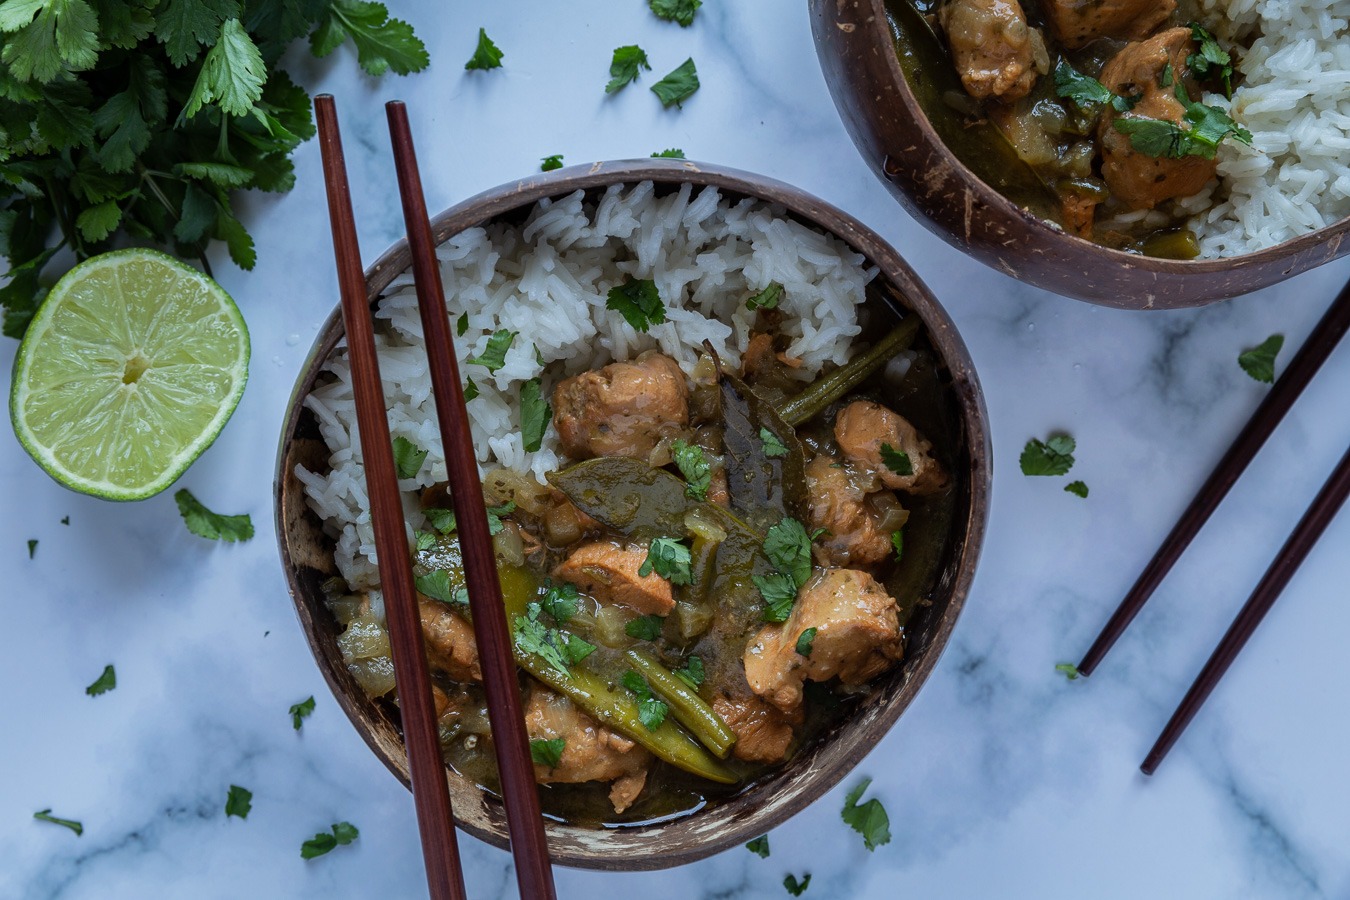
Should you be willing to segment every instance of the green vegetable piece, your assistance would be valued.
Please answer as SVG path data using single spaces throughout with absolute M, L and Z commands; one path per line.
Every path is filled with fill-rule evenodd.
M 227 817 L 234 816 L 245 820 L 251 810 L 252 792 L 236 785 L 230 785 L 225 806 L 225 813 Z
M 668 149 L 652 153 L 650 158 L 666 158 L 685 159 L 686 157 L 683 150 L 675 148 Z
M 649 6 L 653 13 L 659 18 L 670 21 L 675 21 L 683 27 L 689 27 L 693 22 L 696 12 L 702 4 L 702 0 L 649 0 Z
M 726 758 L 737 738 L 723 720 L 678 673 L 671 671 L 646 652 L 631 648 L 625 655 L 635 671 L 628 673 L 645 686 L 668 707 L 670 714 L 705 746 L 720 758 Z M 637 692 L 625 675 L 624 685 Z M 702 676 L 701 659 L 698 668 Z
M 707 501 L 711 481 L 711 467 L 702 448 L 697 445 L 690 444 L 681 439 L 672 443 L 672 453 L 674 461 L 687 483 L 685 491 L 687 496 L 694 500 Z
M 524 383 L 520 390 L 522 448 L 527 452 L 534 452 L 540 449 L 545 432 L 552 416 L 552 409 L 542 392 L 542 383 L 538 377 Z
M 813 383 L 800 393 L 780 405 L 777 411 L 785 422 L 794 428 L 810 420 L 860 384 L 893 357 L 908 348 L 918 334 L 920 324 L 917 315 L 911 314 L 870 348 L 831 373 Z
M 1070 681 L 1076 680 L 1080 677 L 1080 673 L 1075 664 L 1069 663 L 1060 663 L 1055 666 L 1055 671 L 1065 675 L 1066 679 Z
M 897 450 L 889 444 L 883 442 L 880 447 L 880 455 L 883 462 L 893 473 L 905 477 L 913 475 L 913 467 L 912 462 L 907 452 Z
M 35 539 L 28 539 L 27 544 L 28 554 L 31 561 L 35 556 L 35 552 L 38 545 L 39 541 Z
M 638 571 L 639 576 L 646 577 L 654 571 L 658 575 L 670 581 L 672 585 L 684 585 L 692 583 L 690 549 L 675 538 L 658 537 L 653 540 L 649 546 L 647 555 Z
M 1275 360 L 1284 343 L 1284 335 L 1274 334 L 1257 346 L 1241 353 L 1238 358 L 1239 366 L 1252 378 L 1263 383 L 1270 384 L 1274 382 Z
M 702 684 L 706 676 L 705 668 L 702 658 L 696 655 L 692 655 L 688 659 L 685 666 L 674 671 L 674 675 L 679 678 L 696 691 Z
M 501 67 L 502 63 L 503 53 L 486 34 L 485 29 L 480 27 L 475 52 L 465 66 L 465 70 L 487 70 Z
M 488 340 L 482 353 L 469 359 L 466 364 L 473 365 L 481 365 L 487 368 L 490 373 L 494 373 L 504 365 L 506 354 L 518 332 L 503 329 L 495 332 Z
M 245 514 L 229 516 L 216 514 L 205 507 L 186 489 L 181 489 L 175 493 L 174 498 L 188 530 L 195 535 L 212 540 L 222 540 L 226 542 L 247 541 L 253 537 L 254 529 L 249 516 Z
M 320 832 L 313 838 L 302 843 L 301 854 L 302 859 L 308 860 L 325 855 L 337 847 L 350 844 L 360 836 L 356 827 L 346 822 L 332 824 L 330 832 Z
M 819 629 L 812 627 L 803 631 L 799 636 L 795 646 L 795 652 L 804 657 L 810 657 L 813 647 L 813 642 Z
M 641 723 L 649 730 L 654 731 L 662 725 L 669 711 L 668 705 L 655 697 L 647 682 L 637 672 L 630 670 L 621 677 L 621 684 L 638 697 L 638 713 Z
M 529 742 L 531 756 L 534 763 L 551 769 L 558 768 L 565 745 L 565 739 L 558 738 L 549 740 L 536 739 Z
M 416 444 L 404 437 L 398 436 L 393 439 L 393 449 L 396 474 L 399 479 L 410 479 L 417 475 L 428 455 L 428 451 L 420 448 Z
M 898 562 L 903 558 L 904 543 L 902 530 L 898 530 L 891 533 L 891 542 L 895 552 L 895 561 Z
M 293 725 L 294 730 L 299 731 L 302 727 L 303 720 L 309 717 L 313 712 L 315 708 L 315 698 L 311 696 L 305 700 L 292 705 L 289 710 Z
M 86 694 L 92 697 L 101 695 L 115 689 L 117 685 L 115 669 L 113 665 L 109 664 L 104 669 L 98 678 L 86 688 Z
M 1045 442 L 1034 438 L 1028 441 L 1019 459 L 1020 468 L 1023 474 L 1029 476 L 1057 476 L 1067 474 L 1073 466 L 1076 443 L 1072 437 L 1064 434 L 1051 435 Z
M 640 333 L 646 333 L 650 327 L 667 321 L 666 313 L 654 281 L 647 279 L 635 279 L 629 276 L 623 284 L 610 289 L 607 295 L 606 308 L 619 312 L 628 324 Z
M 625 634 L 640 640 L 656 641 L 660 636 L 666 618 L 653 614 L 636 617 L 625 624 Z
M 51 809 L 49 808 L 34 813 L 33 818 L 37 820 L 59 825 L 73 831 L 77 836 L 81 836 L 83 832 L 83 826 L 81 822 L 74 820 L 59 818 L 51 815 Z
M 746 301 L 747 308 L 752 310 L 759 309 L 776 309 L 784 291 L 783 285 L 776 283 L 772 283 Z
M 1065 486 L 1065 491 L 1085 499 L 1089 496 L 1089 488 L 1082 480 L 1077 480 L 1070 483 Z
M 605 90 L 607 94 L 613 94 L 638 78 L 641 69 L 652 69 L 646 54 L 638 45 L 620 46 L 614 50 L 610 70 L 611 79 L 607 84 Z
M 765 428 L 761 428 L 759 434 L 760 439 L 762 443 L 765 456 L 771 458 L 777 458 L 787 456 L 789 452 L 788 447 L 772 432 Z
M 762 858 L 768 858 L 770 854 L 769 840 L 766 834 L 752 840 L 745 845 L 746 849 Z
M 788 893 L 794 896 L 800 896 L 807 890 L 813 876 L 807 872 L 800 881 L 793 875 L 789 874 L 785 876 L 783 884 Z
M 780 623 L 787 620 L 797 595 L 797 585 L 791 575 L 780 572 L 776 572 L 766 576 L 754 575 L 752 580 L 764 599 L 763 620 L 770 623 Z
M 672 104 L 682 109 L 682 103 L 695 93 L 700 86 L 694 62 L 690 57 L 685 62 L 665 76 L 650 89 L 656 94 L 664 107 L 669 108 Z
M 755 528 L 766 529 L 784 516 L 805 516 L 809 503 L 809 493 L 805 475 L 805 453 L 794 429 L 779 416 L 773 405 L 731 372 L 721 369 L 719 375 L 719 390 L 724 428 L 723 435 L 727 490 L 732 508 L 742 512 Z M 780 457 L 767 453 L 766 432 L 772 436 L 775 446 L 781 445 L 785 452 Z
M 890 841 L 889 818 L 880 801 L 874 797 L 859 806 L 858 801 L 871 783 L 871 778 L 866 778 L 846 794 L 841 815 L 845 823 L 863 835 L 865 846 L 870 852 Z
M 787 517 L 769 529 L 764 542 L 764 553 L 779 572 L 791 577 L 795 588 L 800 588 L 810 577 L 812 565 L 811 560 L 811 543 L 815 536 L 808 533 L 800 521 Z

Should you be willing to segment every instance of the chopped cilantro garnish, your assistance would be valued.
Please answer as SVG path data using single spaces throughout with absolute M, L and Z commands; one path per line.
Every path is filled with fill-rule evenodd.
M 686 481 L 685 494 L 692 499 L 706 502 L 711 482 L 711 467 L 702 448 L 677 439 L 672 445 L 672 455 L 675 463 Z
M 535 378 L 523 383 L 520 390 L 521 420 L 521 429 L 523 448 L 526 452 L 534 452 L 540 449 L 545 432 L 552 415 L 552 409 L 542 392 L 541 379 Z
M 542 610 L 550 615 L 558 624 L 566 624 L 578 612 L 580 596 L 577 586 L 567 582 L 547 582 L 543 597 L 539 600 Z
M 227 817 L 234 816 L 245 820 L 251 810 L 252 792 L 237 785 L 230 785 L 225 806 L 225 813 Z
M 702 0 L 649 0 L 649 7 L 657 17 L 665 20 L 678 22 L 683 28 L 692 25 L 696 12 L 702 4 Z
M 794 874 L 789 874 L 785 876 L 783 884 L 788 893 L 794 896 L 801 896 L 806 890 L 811 882 L 812 876 L 810 873 L 806 873 L 799 882 Z
M 690 58 L 650 88 L 662 102 L 663 107 L 674 105 L 678 107 L 698 90 L 700 85 L 694 61 Z
M 548 627 L 538 619 L 542 609 L 541 603 L 532 602 L 527 605 L 527 615 L 515 617 L 513 638 L 516 646 L 524 652 L 535 654 L 560 673 L 570 676 L 570 667 L 583 660 L 595 650 L 595 646 L 575 635 Z
M 449 535 L 457 530 L 457 523 L 454 510 L 442 508 L 428 508 L 421 511 L 435 530 L 444 535 Z
M 565 739 L 559 738 L 550 740 L 536 739 L 529 742 L 531 757 L 534 763 L 551 769 L 555 768 L 559 765 L 565 746 Z
M 766 576 L 752 575 L 752 580 L 764 598 L 765 606 L 762 616 L 764 621 L 772 623 L 780 623 L 786 621 L 795 602 L 797 591 L 797 586 L 792 576 L 781 572 L 776 572 Z
M 641 69 L 651 70 L 651 66 L 644 51 L 637 45 L 620 46 L 614 50 L 610 70 L 611 79 L 606 86 L 605 91 L 610 94 L 615 93 L 638 78 Z
M 675 675 L 696 690 L 702 685 L 706 676 L 705 668 L 702 658 L 696 655 L 692 655 L 688 659 L 685 666 L 674 671 Z
M 51 808 L 34 813 L 34 819 L 62 826 L 72 831 L 78 836 L 82 835 L 83 831 L 82 823 L 78 821 L 60 818 L 51 815 Z
M 774 458 L 787 456 L 789 451 L 786 445 L 772 432 L 767 429 L 762 427 L 759 433 L 763 448 L 766 457 Z
M 301 850 L 301 857 L 307 860 L 322 856 L 330 852 L 338 846 L 348 845 L 360 836 L 357 828 L 346 822 L 332 824 L 330 832 L 323 832 L 316 834 L 314 838 L 303 842 Z
M 880 456 L 885 466 L 894 473 L 903 477 L 913 476 L 914 472 L 912 462 L 907 452 L 897 450 L 888 443 L 883 442 L 880 446 Z
M 746 300 L 746 307 L 751 310 L 760 309 L 773 309 L 777 308 L 785 288 L 780 283 L 772 283 Z
M 479 389 L 472 379 L 467 379 L 466 383 L 463 389 L 463 395 L 466 403 L 478 397 L 480 392 Z
M 1029 476 L 1057 476 L 1067 474 L 1073 466 L 1076 443 L 1072 437 L 1064 434 L 1051 435 L 1045 442 L 1034 438 L 1028 441 L 1019 459 L 1022 474 Z
M 778 571 L 791 577 L 795 588 L 800 588 L 811 576 L 811 543 L 821 532 L 809 534 L 800 522 L 790 517 L 786 517 L 768 529 L 763 547 L 765 554 Z
M 502 329 L 495 332 L 488 340 L 482 353 L 469 359 L 466 364 L 473 365 L 481 365 L 487 368 L 490 373 L 494 373 L 504 365 L 506 354 L 518 332 Z
M 1270 385 L 1274 380 L 1274 366 L 1276 358 L 1284 343 L 1284 335 L 1274 334 L 1257 346 L 1241 353 L 1237 359 L 1241 367 L 1251 378 Z
M 469 326 L 469 322 L 467 313 L 462 313 L 456 321 L 456 332 L 457 336 L 464 336 L 467 332 Z
M 254 529 L 249 516 L 245 514 L 229 516 L 216 514 L 205 507 L 186 489 L 181 489 L 173 496 L 189 531 L 194 534 L 204 538 L 229 542 L 246 541 L 253 537 Z
M 115 669 L 113 665 L 109 664 L 104 669 L 98 678 L 86 688 L 86 694 L 91 697 L 101 695 L 115 689 L 117 685 Z
M 396 472 L 398 479 L 410 479 L 417 475 L 428 455 L 428 451 L 420 448 L 416 444 L 404 437 L 398 436 L 393 439 L 393 450 Z
M 1076 665 L 1069 663 L 1060 663 L 1055 666 L 1055 671 L 1065 675 L 1066 679 L 1070 681 L 1076 680 L 1080 677 L 1080 673 Z
M 866 778 L 846 794 L 841 815 L 845 823 L 863 835 L 865 846 L 870 851 L 890 841 L 889 818 L 880 801 L 874 797 L 859 805 L 858 801 L 871 783 L 871 778 Z
M 904 543 L 902 530 L 897 530 L 891 533 L 891 542 L 895 552 L 895 561 L 899 562 L 903 556 Z
M 488 507 L 486 511 L 489 531 L 490 536 L 495 536 L 503 530 L 502 518 L 513 514 L 517 508 L 513 500 L 498 506 Z
M 540 169 L 544 172 L 555 170 L 563 167 L 563 154 L 552 154 L 541 159 Z
M 638 697 L 638 709 L 639 719 L 648 730 L 655 731 L 662 725 L 668 712 L 668 705 L 655 697 L 647 681 L 637 672 L 629 670 L 621 678 L 622 685 Z
M 686 159 L 683 149 L 671 148 L 661 151 L 652 153 L 650 158 L 665 158 Z
M 460 605 L 468 604 L 467 590 L 462 587 L 456 587 L 451 584 L 449 573 L 443 570 L 436 570 L 429 573 L 414 576 L 414 585 L 416 590 L 427 597 L 447 604 Z
M 762 858 L 768 858 L 770 854 L 769 840 L 767 835 L 762 835 L 745 844 L 746 849 Z
M 627 635 L 642 640 L 655 642 L 661 635 L 665 618 L 654 614 L 638 616 L 625 624 L 625 631 Z
M 1089 496 L 1089 488 L 1082 480 L 1077 480 L 1070 483 L 1065 486 L 1065 491 L 1085 499 Z
M 1061 60 L 1056 67 L 1054 73 L 1054 82 L 1057 96 L 1071 100 L 1080 109 L 1089 113 L 1094 113 L 1111 100 L 1112 94 L 1100 81 L 1077 70 L 1066 61 Z
M 651 325 L 661 324 L 667 320 L 666 313 L 654 281 L 647 279 L 635 279 L 629 276 L 624 284 L 611 288 L 607 293 L 606 308 L 620 313 L 630 326 L 639 332 L 646 333 Z
M 1172 121 L 1130 116 L 1117 118 L 1112 125 L 1116 130 L 1129 136 L 1131 145 L 1138 152 L 1157 158 L 1180 158 L 1191 156 L 1213 159 L 1219 143 L 1228 136 L 1243 143 L 1250 144 L 1252 140 L 1250 132 L 1239 126 L 1223 109 L 1191 101 L 1183 84 L 1178 78 L 1175 84 L 1175 94 L 1178 101 L 1185 109 L 1182 121 L 1189 126 L 1185 128 Z
M 424 552 L 433 548 L 437 544 L 437 539 L 435 533 L 419 530 L 414 531 L 415 548 L 417 552 Z
M 298 731 L 301 729 L 303 720 L 311 715 L 315 708 L 315 698 L 311 696 L 305 700 L 292 705 L 289 710 L 292 720 L 294 730 Z
M 814 640 L 818 631 L 817 627 L 811 627 L 803 631 L 799 636 L 795 646 L 795 651 L 800 655 L 806 657 L 810 657 L 813 647 Z
M 653 572 L 669 581 L 674 585 L 692 584 L 691 559 L 689 548 L 675 538 L 659 537 L 652 540 L 648 549 L 648 553 L 638 572 L 640 577 L 646 577 Z
M 1187 59 L 1186 64 L 1197 78 L 1204 80 L 1217 78 L 1223 82 L 1226 96 L 1232 97 L 1231 81 L 1233 72 L 1231 55 L 1220 47 L 1213 35 L 1197 22 L 1191 22 L 1192 37 L 1199 46 L 1199 53 L 1191 54 Z
M 30 561 L 35 557 L 35 552 L 39 543 L 39 541 L 35 539 L 29 539 L 27 542 L 27 548 Z
M 486 34 L 485 29 L 480 27 L 475 52 L 465 66 L 465 70 L 486 70 L 500 67 L 503 53 Z

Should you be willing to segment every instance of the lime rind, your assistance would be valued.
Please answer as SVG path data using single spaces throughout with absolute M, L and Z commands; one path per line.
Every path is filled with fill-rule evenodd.
M 49 475 L 68 488 L 112 500 L 141 500 L 167 489 L 214 441 L 236 408 L 245 387 L 251 349 L 245 321 L 230 296 L 208 277 L 165 254 L 143 248 L 109 252 L 80 263 L 58 281 L 30 323 L 16 357 L 10 400 L 11 418 L 20 444 Z M 149 368 L 140 371 L 142 353 Z

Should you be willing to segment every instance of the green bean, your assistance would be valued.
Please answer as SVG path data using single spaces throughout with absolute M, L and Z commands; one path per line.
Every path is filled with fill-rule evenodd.
M 809 385 L 804 391 L 788 399 L 778 407 L 779 414 L 790 426 L 797 427 L 819 414 L 862 382 L 894 356 L 909 347 L 917 335 L 919 327 L 918 315 L 910 314 L 868 350 L 826 376 Z
M 718 714 L 693 690 L 681 679 L 651 656 L 637 649 L 629 649 L 625 655 L 639 673 L 645 677 L 653 692 L 669 705 L 672 715 L 720 758 L 726 758 L 737 737 Z

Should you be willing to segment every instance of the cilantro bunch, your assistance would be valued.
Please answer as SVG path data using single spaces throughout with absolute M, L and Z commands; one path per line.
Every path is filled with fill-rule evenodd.
M 425 68 L 429 56 L 407 23 L 390 18 L 384 4 L 362 0 L 4 0 L 0 5 L 0 250 L 9 262 L 8 284 L 0 290 L 4 335 L 20 337 L 57 273 L 48 269 L 63 249 L 78 261 L 107 249 L 120 234 L 203 262 L 210 242 L 223 241 L 236 265 L 249 270 L 257 260 L 253 241 L 231 207 L 232 192 L 245 188 L 284 193 L 295 184 L 291 152 L 314 133 L 309 96 L 277 66 L 284 51 L 295 40 L 308 35 L 311 51 L 321 58 L 351 39 L 362 67 L 373 76 L 391 70 L 403 74 Z

